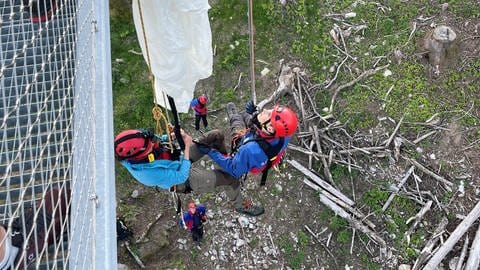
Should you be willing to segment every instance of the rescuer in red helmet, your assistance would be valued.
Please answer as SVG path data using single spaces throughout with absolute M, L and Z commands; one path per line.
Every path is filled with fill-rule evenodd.
M 201 205 L 196 205 L 193 201 L 188 204 L 188 210 L 184 213 L 183 217 L 180 221 L 180 225 L 184 226 L 191 232 L 193 241 L 198 245 L 200 244 L 203 239 L 204 230 L 203 229 L 203 223 L 206 222 L 206 207 Z
M 207 129 L 208 124 L 207 117 L 208 110 L 207 109 L 207 105 L 208 101 L 207 96 L 203 94 L 196 98 L 191 101 L 190 106 L 193 110 L 195 115 L 195 130 L 198 131 L 200 130 L 200 120 L 202 120 L 204 128 Z
M 208 147 L 208 143 L 203 143 L 201 139 L 212 138 L 222 133 L 220 130 L 213 130 L 204 134 L 191 152 L 192 162 L 197 160 L 206 153 L 222 170 L 200 171 L 192 168 L 189 180 L 189 185 L 193 190 L 203 192 L 213 191 L 216 186 L 231 186 L 232 190 L 227 190 L 227 194 L 234 204 L 235 209 L 241 213 L 254 216 L 264 213 L 264 208 L 259 205 L 254 205 L 248 200 L 244 200 L 240 190 L 240 178 L 247 173 L 262 173 L 262 185 L 265 184 L 267 173 L 270 168 L 279 164 L 290 140 L 298 125 L 298 119 L 294 111 L 287 107 L 280 105 L 276 105 L 271 109 L 265 109 L 257 113 L 255 106 L 249 103 L 255 110 L 246 105 L 246 112 L 238 113 L 233 103 L 228 103 L 227 108 L 227 114 L 230 121 L 232 140 L 231 154 L 226 155 L 213 147 Z

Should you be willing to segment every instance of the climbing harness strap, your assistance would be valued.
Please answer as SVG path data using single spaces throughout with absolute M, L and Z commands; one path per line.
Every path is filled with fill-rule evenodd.
M 262 169 L 262 176 L 260 185 L 263 186 L 266 184 L 266 180 L 268 175 L 268 170 L 272 167 L 273 163 L 278 157 L 283 147 L 285 139 L 282 137 L 279 138 L 279 142 L 273 146 L 269 143 L 263 138 L 255 134 L 253 139 L 249 140 L 245 142 L 241 142 L 241 137 L 233 137 L 231 146 L 233 155 L 237 152 L 238 148 L 242 145 L 253 142 L 257 142 L 260 147 L 268 158 L 266 166 Z
M 266 181 L 268 174 L 269 169 L 271 168 L 274 161 L 278 158 L 280 158 L 278 156 L 281 151 L 284 144 L 284 139 L 282 136 L 279 140 L 278 144 L 272 147 L 270 144 L 263 139 L 257 140 L 257 142 L 260 146 L 266 155 L 267 155 L 268 159 L 266 166 L 262 172 L 262 176 L 260 185 L 263 186 L 266 184 Z

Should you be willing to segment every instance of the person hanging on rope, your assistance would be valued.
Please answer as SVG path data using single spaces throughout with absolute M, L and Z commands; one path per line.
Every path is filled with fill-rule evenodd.
M 43 199 L 43 203 L 37 203 L 35 207 L 27 208 L 24 215 L 24 219 L 18 217 L 13 220 L 10 228 L 8 224 L 0 224 L 0 269 L 27 269 L 36 259 L 39 253 L 40 253 L 60 238 L 62 230 L 61 228 L 68 218 L 69 212 L 70 190 L 66 189 L 61 190 L 56 187 L 47 192 Z
M 206 207 L 202 205 L 196 205 L 193 201 L 188 204 L 188 211 L 185 212 L 182 219 L 179 220 L 179 224 L 187 229 L 191 232 L 193 241 L 196 245 L 200 245 L 203 239 L 204 230 L 203 229 L 203 223 L 206 222 Z
M 173 185 L 183 184 L 188 178 L 191 165 L 189 152 L 192 142 L 192 137 L 182 130 L 180 132 L 182 138 L 185 145 L 185 149 L 182 156 L 179 149 L 169 149 L 167 135 L 160 136 L 146 129 L 132 129 L 123 131 L 116 136 L 114 144 L 115 150 L 115 156 L 137 181 L 147 186 L 159 187 L 165 189 L 170 189 Z
M 190 106 L 194 112 L 195 118 L 195 130 L 198 131 L 200 130 L 200 120 L 202 120 L 205 130 L 207 130 L 208 124 L 207 117 L 208 109 L 207 111 L 207 106 L 208 100 L 205 94 L 201 94 L 198 98 L 193 99 L 190 104 Z
M 254 104 L 248 104 L 246 112 L 238 113 L 233 103 L 228 103 L 227 108 L 227 113 L 230 122 L 232 139 L 232 147 L 230 155 L 226 155 L 226 150 L 218 146 L 223 142 L 224 136 L 221 130 L 213 130 L 201 136 L 190 149 L 190 157 L 193 162 L 200 159 L 206 153 L 221 169 L 203 170 L 196 168 L 192 168 L 189 179 L 186 183 L 190 189 L 200 193 L 211 192 L 218 186 L 231 186 L 227 193 L 236 210 L 241 213 L 253 216 L 264 214 L 264 208 L 259 205 L 254 205 L 248 200 L 244 200 L 241 191 L 241 183 L 240 178 L 248 172 L 257 173 L 263 172 L 261 185 L 264 185 L 269 168 L 279 164 L 291 137 L 295 133 L 298 123 L 297 115 L 289 108 L 277 104 L 272 109 L 256 112 Z
M 155 148 L 154 144 L 144 141 L 141 134 L 133 136 L 132 131 L 127 132 L 124 137 L 118 135 L 115 144 L 117 158 L 123 159 L 122 163 L 137 180 L 143 184 L 150 186 L 155 186 L 183 193 L 194 191 L 198 193 L 205 193 L 214 191 L 217 186 L 230 186 L 226 193 L 237 211 L 244 214 L 255 216 L 263 214 L 265 209 L 261 206 L 252 204 L 249 200 L 244 200 L 241 191 L 241 183 L 240 178 L 248 172 L 257 173 L 262 172 L 262 184 L 264 184 L 269 168 L 279 163 L 291 137 L 297 128 L 298 120 L 294 112 L 287 107 L 276 105 L 272 110 L 264 110 L 260 113 L 249 110 L 242 113 L 237 113 L 234 103 L 228 103 L 227 108 L 227 113 L 230 120 L 232 135 L 232 152 L 229 156 L 224 142 L 223 132 L 219 130 L 213 130 L 204 134 L 193 143 L 191 137 L 182 130 L 182 137 L 185 142 L 184 156 L 179 161 L 169 160 L 157 160 L 152 152 Z M 219 165 L 220 169 L 209 170 L 196 166 L 192 168 L 191 163 L 199 160 L 206 154 Z M 146 137 L 154 138 L 151 134 Z

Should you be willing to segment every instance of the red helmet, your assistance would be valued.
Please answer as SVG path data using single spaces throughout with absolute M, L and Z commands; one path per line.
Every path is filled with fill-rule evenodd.
M 290 108 L 282 106 L 278 104 L 274 106 L 272 111 L 270 121 L 275 130 L 275 137 L 288 137 L 294 134 L 298 125 L 298 120 L 296 114 Z
M 140 130 L 125 130 L 120 133 L 116 136 L 114 145 L 115 149 L 115 155 L 117 159 L 122 160 L 128 159 L 139 160 L 145 159 L 152 152 L 154 145 L 152 141 L 153 134 Z
M 206 105 L 207 101 L 208 101 L 206 96 L 204 95 L 202 95 L 198 97 L 198 101 L 203 105 Z

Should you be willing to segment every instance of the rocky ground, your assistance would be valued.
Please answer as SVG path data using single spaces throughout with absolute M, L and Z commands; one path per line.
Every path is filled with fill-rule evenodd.
M 411 204 L 405 204 L 404 212 L 398 210 L 401 205 L 396 205 L 390 214 L 382 214 L 377 211 L 385 202 L 386 197 L 376 198 L 376 208 L 364 198 L 365 193 L 378 187 L 378 179 L 390 179 L 390 184 L 396 184 L 406 174 L 411 165 L 404 160 L 393 158 L 395 151 L 393 145 L 388 151 L 366 154 L 355 165 L 357 173 L 341 175 L 344 179 L 335 183 L 336 188 L 356 202 L 355 207 L 367 217 L 375 226 L 374 230 L 380 238 L 386 241 L 387 250 L 381 250 L 381 245 L 342 218 L 335 215 L 320 201 L 319 193 L 303 182 L 309 178 L 285 161 L 279 171 L 270 174 L 266 187 L 259 187 L 259 177 L 249 177 L 244 186 L 245 194 L 266 207 L 266 214 L 255 218 L 244 216 L 234 211 L 225 194 L 221 189 L 215 194 L 195 194 L 181 195 L 184 212 L 187 201 L 193 200 L 206 206 L 208 221 L 205 225 L 205 239 L 200 247 L 194 244 L 189 233 L 179 226 L 172 198 L 167 191 L 160 191 L 135 184 L 129 187 L 130 192 L 119 198 L 119 203 L 130 205 L 136 209 L 135 219 L 128 222 L 135 234 L 130 241 L 133 253 L 137 254 L 147 269 L 410 269 L 417 257 L 409 257 L 405 250 L 399 250 L 395 239 L 402 236 L 387 226 L 396 214 L 403 216 L 405 220 L 416 215 L 422 203 L 410 210 Z M 462 183 L 466 186 L 462 189 L 455 187 L 455 192 L 451 194 L 450 201 L 434 203 L 432 209 L 420 223 L 419 230 L 425 231 L 423 243 L 429 238 L 441 216 L 450 216 L 449 230 L 453 230 L 479 199 L 477 145 L 468 145 L 467 135 L 474 130 L 461 130 L 451 122 L 446 130 L 435 137 L 435 147 L 424 149 L 420 147 L 402 146 L 402 152 L 414 149 L 423 163 L 433 167 L 438 166 L 438 173 L 442 175 L 441 164 L 456 164 L 457 172 L 445 172 L 449 179 L 456 178 L 455 185 Z M 415 189 L 427 189 L 422 197 L 415 200 L 427 200 L 445 193 L 445 186 L 417 169 L 416 173 L 424 182 L 411 180 L 397 193 L 402 197 L 412 197 Z M 388 139 L 386 130 L 392 131 L 397 123 L 385 122 L 367 135 L 355 135 L 369 141 L 380 141 Z M 119 262 L 131 269 L 138 269 L 138 265 L 121 242 L 119 248 Z M 226 126 L 225 111 L 221 108 L 211 114 L 210 119 L 213 127 L 222 128 Z M 308 155 L 290 150 L 286 159 L 296 161 L 308 168 Z M 194 165 L 209 168 L 213 166 L 208 157 Z M 454 260 L 460 251 L 456 248 L 447 261 Z M 192 131 L 191 125 L 188 118 L 184 125 Z M 418 243 L 416 253 L 424 246 Z M 292 144 L 299 145 L 301 141 L 297 139 Z M 403 136 L 405 145 L 409 140 Z M 445 265 L 442 269 L 452 269 Z M 472 228 L 471 236 L 476 229 Z
M 473 101 L 471 108 L 434 115 L 427 121 L 419 123 L 393 119 L 384 109 L 384 99 L 369 103 L 369 114 L 375 118 L 376 126 L 352 131 L 335 117 L 342 114 L 340 108 L 348 109 L 347 101 L 338 98 L 332 115 L 324 120 L 317 113 L 328 114 L 328 109 L 312 107 L 309 98 L 314 101 L 326 88 L 309 84 L 308 71 L 299 64 L 287 63 L 301 70 L 293 71 L 297 78 L 281 100 L 295 108 L 301 117 L 302 123 L 283 164 L 278 170 L 270 173 L 266 186 L 259 187 L 260 177 L 250 176 L 244 184 L 244 194 L 265 207 L 266 213 L 255 218 L 237 214 L 221 188 L 217 193 L 180 195 L 184 212 L 187 201 L 193 200 L 207 206 L 208 221 L 205 225 L 205 237 L 201 247 L 194 244 L 189 233 L 179 226 L 174 202 L 169 192 L 142 186 L 126 176 L 122 168 L 117 166 L 117 175 L 122 175 L 117 188 L 118 212 L 135 234 L 129 241 L 130 253 L 123 241 L 118 244 L 118 261 L 124 269 L 154 269 L 381 269 L 409 270 L 417 263 L 428 243 L 435 242 L 434 249 L 444 242 L 480 200 L 480 152 L 478 124 L 466 125 L 462 120 L 465 116 L 480 119 L 480 109 Z M 462 58 L 453 69 L 461 70 L 479 56 L 478 21 L 460 20 L 456 17 L 443 14 L 434 22 L 451 25 L 458 31 Z M 316 184 L 311 185 L 310 178 L 287 160 L 292 160 L 309 169 L 354 202 L 349 213 L 358 223 L 349 221 L 326 204 Z M 225 104 L 210 107 L 210 127 L 227 131 Z M 454 269 L 467 239 L 463 236 L 446 256 L 438 269 Z M 256 94 L 260 100 L 268 98 L 281 83 L 270 75 L 257 78 L 263 88 Z M 412 61 L 429 66 L 428 60 L 422 51 L 406 57 L 389 54 L 389 63 Z M 431 28 L 429 19 L 420 17 L 411 19 L 417 24 L 407 32 L 424 32 Z M 205 89 L 209 96 L 216 96 L 215 83 L 207 79 L 199 83 L 198 88 Z M 342 70 L 349 78 L 362 76 L 355 62 Z M 193 135 L 193 117 L 185 117 L 181 125 Z M 332 96 L 337 88 L 353 81 L 336 81 L 325 96 Z M 471 224 L 467 232 L 471 243 L 478 228 L 478 222 Z M 214 165 L 206 158 L 194 165 L 210 168 Z M 281 74 L 281 65 L 269 65 L 271 74 Z M 245 99 L 251 93 L 237 88 L 238 98 Z M 376 72 L 385 74 L 386 70 L 375 71 L 355 82 L 364 86 L 362 80 Z M 433 71 L 429 83 L 434 84 L 440 82 Z M 479 79 L 475 76 L 460 83 L 467 85 Z M 234 82 L 239 81 L 238 72 L 227 80 Z M 447 222 L 444 229 L 436 232 L 443 220 Z M 333 77 L 338 66 L 334 66 L 329 77 Z M 418 37 L 413 37 L 411 43 L 420 42 Z M 135 260 L 132 254 L 136 254 L 142 263 Z M 446 96 L 452 93 L 437 93 Z

